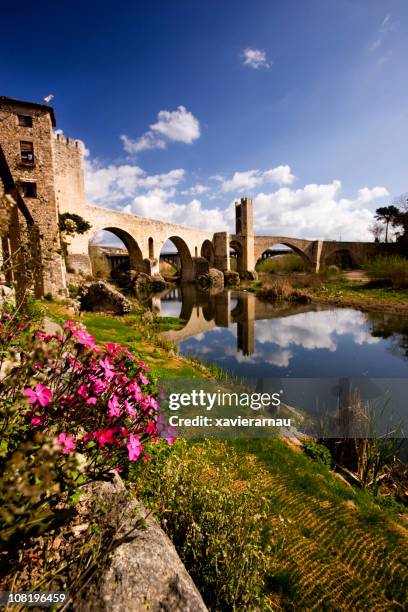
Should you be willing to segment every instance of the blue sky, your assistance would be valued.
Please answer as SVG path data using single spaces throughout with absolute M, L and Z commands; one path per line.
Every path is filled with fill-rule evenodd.
M 408 3 L 404 0 L 236 0 L 136 1 L 62 2 L 22 2 L 3 7 L 0 64 L 1 94 L 36 101 L 51 93 L 59 127 L 66 134 L 83 140 L 87 149 L 87 197 L 97 204 L 211 228 L 232 224 L 232 200 L 243 195 L 254 196 L 257 231 L 320 238 L 365 238 L 374 208 L 408 189 L 406 150 L 408 139 Z

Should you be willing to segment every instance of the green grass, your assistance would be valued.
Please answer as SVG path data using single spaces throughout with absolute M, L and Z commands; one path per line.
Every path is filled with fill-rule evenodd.
M 408 259 L 395 255 L 393 256 L 383 257 L 379 257 L 367 263 L 364 267 L 368 274 L 375 279 L 380 279 L 388 283 L 393 287 L 397 289 L 408 289 Z
M 259 575 L 254 583 L 253 601 L 245 609 L 268 610 L 387 610 L 406 609 L 408 588 L 408 533 L 392 512 L 379 507 L 369 493 L 348 487 L 322 464 L 316 463 L 302 453 L 295 452 L 282 441 L 274 439 L 199 442 L 195 443 L 179 442 L 157 472 L 154 463 L 139 488 L 139 493 L 158 514 L 165 528 L 174 541 L 211 609 L 231 609 L 224 602 L 224 607 L 213 607 L 214 593 L 218 593 L 225 580 L 235 581 L 230 567 L 235 563 L 232 550 L 219 551 L 212 537 L 213 513 L 220 503 L 218 493 L 224 486 L 246 505 L 247 513 L 258 516 L 258 522 L 251 527 L 258 546 L 264 536 L 263 551 L 267 556 L 257 567 L 262 576 L 261 598 L 259 591 Z M 219 547 L 223 543 L 225 529 L 239 545 L 239 530 L 233 505 L 230 501 L 224 512 L 232 511 L 218 527 Z M 212 553 L 226 563 L 229 570 L 228 576 L 214 574 L 213 559 L 208 558 L 201 545 L 211 541 Z M 182 529 L 182 516 L 195 523 L 195 529 Z M 189 485 L 194 493 L 191 499 Z
M 329 279 L 320 287 L 315 292 L 315 296 L 326 298 L 336 298 L 340 300 L 353 300 L 361 302 L 362 304 L 379 303 L 391 303 L 395 304 L 408 305 L 408 289 L 397 289 L 390 286 L 380 287 L 373 285 L 366 281 L 362 280 L 348 280 L 343 277 L 334 277 Z

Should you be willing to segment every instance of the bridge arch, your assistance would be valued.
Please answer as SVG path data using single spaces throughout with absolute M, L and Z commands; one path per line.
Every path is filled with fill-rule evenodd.
M 335 265 L 343 269 L 360 267 L 361 263 L 356 255 L 351 248 L 338 245 L 332 249 L 326 254 L 324 256 L 323 263 L 326 265 Z
M 301 246 L 296 239 L 293 240 L 289 238 L 281 237 L 270 237 L 269 239 L 266 237 L 261 240 L 255 239 L 255 250 L 254 248 L 255 262 L 258 263 L 262 259 L 262 255 L 274 246 L 279 245 L 286 247 L 300 257 L 304 261 L 308 268 L 314 268 L 315 264 Z
M 171 241 L 176 248 L 178 252 L 180 258 L 181 276 L 181 280 L 185 282 L 192 281 L 194 280 L 194 269 L 193 260 L 188 246 L 184 239 L 179 236 L 175 235 L 171 235 L 163 241 L 161 246 L 160 253 L 162 250 L 164 245 L 167 241 Z
M 215 255 L 213 243 L 209 240 L 207 239 L 202 243 L 201 250 L 201 257 L 205 258 L 209 263 L 210 267 L 214 267 Z
M 148 261 L 143 259 L 143 255 L 138 243 L 132 235 L 124 229 L 112 226 L 108 226 L 100 229 L 92 235 L 89 241 L 88 247 L 92 271 L 95 276 L 100 276 L 101 272 L 100 267 L 92 254 L 92 247 L 99 246 L 95 241 L 96 234 L 100 232 L 108 232 L 118 238 L 126 248 L 129 260 L 129 268 L 137 271 L 138 272 L 148 272 L 149 268 Z
M 243 271 L 243 255 L 244 253 L 243 246 L 239 240 L 232 239 L 229 243 L 229 249 L 233 251 L 234 255 L 230 253 L 231 259 L 236 258 L 236 271 L 240 273 Z M 232 263 L 231 264 L 231 269 L 234 269 Z

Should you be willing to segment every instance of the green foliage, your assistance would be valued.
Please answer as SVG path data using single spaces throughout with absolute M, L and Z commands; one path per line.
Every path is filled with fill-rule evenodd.
M 78 214 L 65 212 L 65 213 L 59 214 L 59 227 L 60 231 L 65 233 L 69 235 L 81 234 L 85 233 L 91 229 L 91 224 Z
M 72 298 L 74 299 L 78 297 L 79 289 L 80 288 L 76 285 L 70 284 L 68 287 L 69 294 L 70 298 Z
M 303 449 L 305 453 L 315 461 L 324 465 L 331 468 L 332 460 L 331 453 L 327 447 L 322 444 L 320 444 L 313 440 L 306 440 L 303 444 Z
M 367 263 L 364 267 L 367 272 L 371 277 L 385 281 L 393 287 L 399 289 L 408 288 L 408 259 L 400 256 L 394 255 L 395 256 L 379 257 Z
M 196 445 L 192 454 L 187 442 L 179 441 L 174 452 L 158 448 L 155 452 L 167 454 L 153 461 L 156 467 L 148 466 L 144 474 L 142 495 L 153 510 L 176 546 L 178 552 L 211 610 L 266 609 L 264 583 L 271 552 L 269 541 L 270 537 L 267 521 L 268 514 L 265 499 L 257 493 L 256 487 L 236 489 L 231 485 L 231 473 L 239 462 L 239 456 L 232 450 L 226 461 L 218 465 L 207 461 L 207 455 L 210 450 L 210 442 Z
M 18 438 L 23 438 L 21 427 L 18 432 L 15 428 L 9 442 L 11 447 L 16 446 L 15 450 L 10 454 L 4 444 L 2 450 L 2 472 L 0 480 L 0 494 L 2 501 L 0 512 L 0 541 L 2 545 L 17 547 L 27 536 L 42 533 L 52 525 L 69 515 L 68 506 L 62 500 L 62 495 L 67 503 L 78 489 L 79 462 L 77 454 L 62 458 L 59 449 L 43 435 L 39 433 L 15 445 Z
M 289 253 L 286 255 L 275 256 L 258 262 L 256 268 L 258 272 L 279 273 L 284 273 L 286 274 L 296 272 L 303 272 L 307 270 L 307 265 L 303 259 L 298 255 L 294 253 Z

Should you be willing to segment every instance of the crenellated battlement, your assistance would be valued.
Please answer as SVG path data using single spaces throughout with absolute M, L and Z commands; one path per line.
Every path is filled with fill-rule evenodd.
M 63 134 L 59 132 L 53 132 L 53 137 L 57 142 L 70 148 L 82 150 L 83 148 L 83 143 L 79 140 L 73 139 L 75 138 L 68 137 Z

